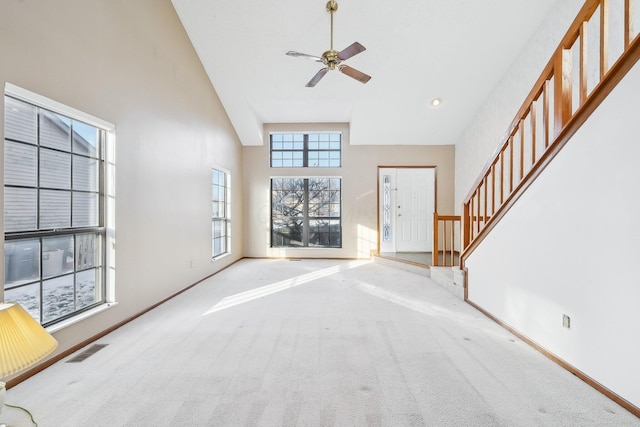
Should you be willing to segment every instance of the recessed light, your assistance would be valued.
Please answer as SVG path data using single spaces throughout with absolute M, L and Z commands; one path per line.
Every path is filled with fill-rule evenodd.
M 443 101 L 439 98 L 434 98 L 431 102 L 431 106 L 436 107 L 440 106 L 442 102 Z

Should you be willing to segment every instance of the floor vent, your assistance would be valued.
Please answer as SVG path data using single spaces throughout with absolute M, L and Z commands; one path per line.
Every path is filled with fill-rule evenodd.
M 109 344 L 94 344 L 74 357 L 68 360 L 66 363 L 78 363 L 82 362 L 108 345 Z

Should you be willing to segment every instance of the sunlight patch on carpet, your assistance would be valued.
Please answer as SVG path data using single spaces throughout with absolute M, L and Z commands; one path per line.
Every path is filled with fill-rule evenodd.
M 203 314 L 204 316 L 241 304 L 248 302 L 279 292 L 296 287 L 309 282 L 336 274 L 343 271 L 361 266 L 373 262 L 369 260 L 364 260 L 360 261 L 353 261 L 343 264 L 325 268 L 309 273 L 304 274 L 245 292 L 229 296 L 223 299 L 217 304 Z

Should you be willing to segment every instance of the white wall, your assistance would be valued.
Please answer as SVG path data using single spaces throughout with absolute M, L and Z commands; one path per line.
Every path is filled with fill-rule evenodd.
M 640 378 L 637 365 L 640 359 L 639 310 L 640 286 L 635 268 L 640 258 L 640 204 L 639 191 L 640 128 L 638 124 L 640 104 L 640 63 L 634 68 L 544 171 L 467 260 L 470 300 L 636 406 L 640 407 Z M 571 316 L 571 330 L 562 327 L 562 314 Z
M 378 211 L 377 194 L 378 166 L 437 166 L 437 207 L 441 214 L 453 214 L 454 146 L 380 146 L 350 145 L 348 124 L 318 124 L 266 124 L 264 133 L 266 140 L 263 146 L 246 146 L 243 154 L 245 189 L 245 212 L 244 223 L 245 227 L 244 254 L 249 257 L 368 258 L 372 250 L 377 250 Z M 309 248 L 299 249 L 270 247 L 270 178 L 284 176 L 325 176 L 342 177 L 342 249 L 325 249 Z M 323 131 L 338 130 L 343 132 L 342 168 L 269 168 L 269 132 L 302 131 Z
M 238 259 L 242 254 L 242 196 L 242 150 L 236 135 L 169 0 L 67 0 L 63 1 L 3 1 L 0 14 L 0 85 L 8 82 L 112 123 L 116 125 L 116 297 L 118 305 L 87 320 L 55 333 L 62 351 L 139 312 Z M 233 228 L 232 256 L 211 262 L 211 169 L 214 165 L 229 170 L 232 177 Z M 0 111 L 0 134 L 3 134 L 3 107 Z
M 521 49 L 521 53 L 477 113 L 474 119 L 456 144 L 455 202 L 456 212 L 459 213 L 465 197 L 489 160 L 502 142 L 510 124 L 553 54 L 585 0 L 559 0 L 529 42 Z

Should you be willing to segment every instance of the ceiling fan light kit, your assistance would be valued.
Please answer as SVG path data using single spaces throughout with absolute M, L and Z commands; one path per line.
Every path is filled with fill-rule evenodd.
M 331 29 L 330 50 L 325 51 L 320 57 L 293 51 L 286 52 L 286 55 L 294 57 L 300 57 L 313 60 L 323 63 L 325 67 L 318 71 L 306 85 L 306 87 L 314 87 L 324 76 L 328 71 L 337 69 L 344 74 L 357 80 L 363 83 L 367 83 L 371 78 L 370 76 L 346 65 L 341 65 L 341 62 L 366 50 L 364 46 L 357 42 L 355 42 L 341 51 L 334 50 L 333 45 L 333 17 L 338 8 L 338 3 L 333 0 L 327 1 L 326 8 L 331 16 Z

